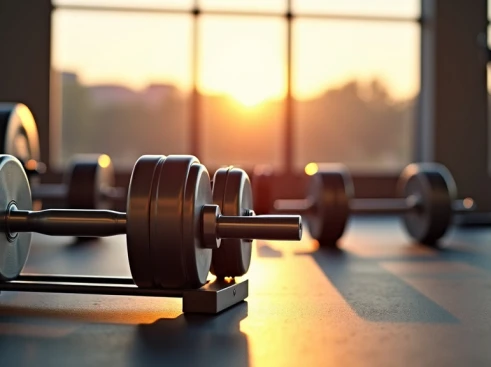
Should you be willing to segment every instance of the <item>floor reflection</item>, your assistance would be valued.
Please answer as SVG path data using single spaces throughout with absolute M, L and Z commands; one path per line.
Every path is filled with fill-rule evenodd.
M 240 322 L 247 317 L 248 307 L 247 302 L 243 302 L 217 315 L 194 315 L 182 314 L 175 318 L 162 318 L 150 324 L 133 325 L 100 323 L 89 323 L 76 317 L 53 317 L 53 315 L 22 316 L 20 312 L 12 312 L 18 315 L 0 316 L 0 366 L 7 365 L 25 366 L 40 365 L 62 365 L 73 366 L 100 365 L 116 366 L 120 365 L 171 366 L 191 366 L 195 365 L 226 366 L 249 366 L 249 348 L 247 336 L 240 331 Z
M 193 366 L 197 365 L 210 366 L 235 366 L 240 367 L 249 365 L 249 352 L 247 336 L 240 331 L 239 322 L 247 317 L 248 306 L 246 301 L 216 316 L 191 314 L 184 314 L 172 320 L 162 319 L 150 325 L 139 325 L 137 329 L 137 335 L 132 349 L 130 363 L 139 364 L 144 360 L 146 365 L 161 365 L 162 361 L 174 366 Z

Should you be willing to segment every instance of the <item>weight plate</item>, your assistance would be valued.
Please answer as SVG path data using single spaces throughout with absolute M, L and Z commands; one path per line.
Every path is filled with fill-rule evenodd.
M 152 188 L 158 181 L 158 177 L 156 174 L 157 169 L 165 160 L 165 156 L 161 155 L 144 155 L 138 159 L 133 169 L 128 190 L 127 211 L 127 248 L 129 263 L 133 279 L 136 285 L 143 288 L 150 288 L 154 286 L 154 281 L 151 263 L 150 246 L 150 212 Z
M 113 206 L 111 201 L 102 194 L 115 185 L 115 177 L 113 164 L 109 156 L 104 154 L 89 154 L 87 155 L 78 155 L 74 157 L 67 172 L 65 181 L 67 185 L 66 207 L 70 209 L 112 209 Z
M 22 165 L 14 156 L 0 155 L 0 207 L 3 212 L 2 217 L 6 217 L 6 211 L 9 210 L 10 205 L 14 204 L 20 210 L 32 210 L 32 205 L 31 194 L 27 177 Z M 29 254 L 31 239 L 31 232 L 11 234 L 6 233 L 0 234 L 0 279 L 6 280 L 16 278 L 22 270 Z
M 247 175 L 243 170 L 232 167 L 218 170 L 214 175 L 213 202 L 220 207 L 223 215 L 230 216 L 241 216 L 245 214 L 247 209 L 253 209 L 253 203 L 251 183 Z M 219 277 L 233 277 L 245 275 L 250 267 L 252 248 L 252 241 L 247 239 L 223 239 L 220 248 L 213 250 L 212 265 L 212 273 Z
M 183 242 L 182 251 L 184 270 L 186 277 L 186 286 L 192 288 L 199 287 L 206 283 L 212 260 L 212 250 L 202 246 L 201 214 L 203 206 L 212 203 L 212 194 L 209 174 L 206 168 L 201 164 L 193 164 L 190 169 L 185 191 L 183 210 Z
M 254 203 L 254 209 L 257 214 L 270 214 L 274 204 L 272 189 L 273 169 L 269 166 L 262 165 L 254 167 L 252 178 L 252 187 Z
M 309 197 L 315 207 L 307 215 L 307 221 L 309 230 L 312 237 L 319 241 L 320 245 L 328 247 L 335 246 L 337 241 L 343 235 L 349 215 L 349 201 L 354 195 L 354 189 L 351 177 L 347 168 L 341 164 L 327 164 L 322 166 L 318 172 L 311 177 L 309 188 Z
M 451 222 L 452 216 L 452 203 L 457 196 L 457 191 L 455 182 L 451 174 L 445 166 L 437 163 L 421 163 L 419 164 L 411 164 L 406 167 L 402 173 L 399 181 L 398 188 L 401 196 L 408 197 L 412 195 L 419 199 L 420 204 L 418 208 L 405 214 L 403 218 L 405 226 L 410 236 L 417 241 L 423 244 L 434 245 L 445 233 Z
M 31 159 L 38 161 L 40 160 L 39 138 L 36 124 L 33 116 L 28 107 L 23 104 L 17 103 L 0 103 L 0 153 L 12 155 L 25 163 Z
M 156 184 L 152 191 L 152 197 L 150 221 L 150 249 L 155 285 L 164 288 L 182 288 L 187 286 L 183 254 L 183 222 L 184 196 L 190 168 L 194 164 L 199 164 L 199 160 L 195 156 L 179 155 L 167 157 L 158 174 Z

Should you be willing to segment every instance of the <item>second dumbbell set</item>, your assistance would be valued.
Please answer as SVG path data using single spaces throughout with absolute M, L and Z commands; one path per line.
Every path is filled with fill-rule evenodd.
M 318 171 L 310 178 L 309 193 L 305 199 L 295 200 L 275 200 L 273 209 L 278 213 L 294 213 L 306 216 L 311 235 L 323 245 L 332 246 L 343 234 L 350 214 L 401 214 L 408 234 L 418 242 L 426 244 L 435 244 L 445 233 L 450 225 L 453 215 L 457 213 L 466 213 L 475 209 L 475 202 L 470 198 L 457 200 L 457 190 L 455 182 L 449 170 L 441 164 L 435 163 L 418 163 L 407 166 L 401 174 L 398 185 L 399 193 L 401 198 L 379 199 L 354 199 L 354 189 L 351 176 L 347 168 L 341 164 L 325 164 L 319 167 Z

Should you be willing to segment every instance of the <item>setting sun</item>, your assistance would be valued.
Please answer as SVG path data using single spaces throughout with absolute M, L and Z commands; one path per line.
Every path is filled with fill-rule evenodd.
M 249 93 L 245 90 L 238 93 L 231 93 L 233 98 L 238 102 L 246 107 L 253 107 L 258 105 L 264 101 L 263 97 L 253 92 L 253 91 Z
M 248 87 L 246 82 L 242 84 L 236 84 L 236 88 L 230 88 L 226 90 L 226 93 L 236 101 L 245 107 L 255 107 L 266 101 L 275 97 L 273 93 L 268 93 L 267 89 L 256 87 Z
M 249 19 L 238 17 L 221 18 L 210 16 L 202 20 L 201 27 L 199 72 L 198 87 L 203 94 L 220 94 L 227 95 L 246 107 L 254 107 L 270 99 L 278 99 L 284 96 L 286 88 L 284 57 L 286 51 L 284 42 L 280 42 L 284 36 L 284 24 L 281 19 L 270 20 L 260 19 L 255 19 L 253 29 Z M 219 33 L 224 37 L 212 37 Z
M 87 85 L 116 84 L 139 90 L 152 83 L 172 84 L 187 93 L 192 89 L 191 73 L 193 56 L 191 52 L 192 18 L 187 16 L 175 16 L 152 14 L 101 13 L 80 11 L 56 10 L 54 14 L 53 47 L 53 67 L 61 71 L 70 70 L 76 72 L 82 83 Z M 292 87 L 295 98 L 303 99 L 312 98 L 328 89 L 355 78 L 366 82 L 376 77 L 384 81 L 395 98 L 406 98 L 418 92 L 418 24 L 391 24 L 392 33 L 387 35 L 386 24 L 353 22 L 324 23 L 319 21 L 297 20 L 295 24 Z M 228 95 L 246 107 L 256 106 L 267 100 L 284 98 L 286 87 L 286 62 L 285 23 L 283 18 L 248 18 L 236 16 L 223 17 L 208 15 L 201 20 L 198 37 L 197 84 L 200 93 Z M 316 39 L 322 39 L 327 48 L 320 47 Z M 366 55 L 362 63 L 358 54 Z M 110 25 L 111 32 L 103 31 Z M 374 47 L 381 52 L 373 52 Z

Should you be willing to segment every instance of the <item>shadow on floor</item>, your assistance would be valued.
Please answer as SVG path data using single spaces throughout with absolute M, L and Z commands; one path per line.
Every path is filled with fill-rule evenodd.
M 325 275 L 359 316 L 369 321 L 376 322 L 443 323 L 455 323 L 459 320 L 436 303 L 406 283 L 398 277 L 379 266 L 380 258 L 369 258 L 356 255 L 338 248 L 320 248 L 316 251 L 308 254 L 297 254 L 305 256 L 309 255 L 313 258 Z
M 0 309 L 0 366 L 30 366 L 35 365 L 66 366 L 123 366 L 165 366 L 245 366 L 249 365 L 249 348 L 247 336 L 240 331 L 240 321 L 247 317 L 248 307 L 247 302 L 243 302 L 217 315 L 194 315 L 182 314 L 175 318 L 162 318 L 150 324 L 128 325 L 91 322 L 89 313 L 85 311 L 77 315 L 77 310 L 69 316 L 60 311 L 60 317 L 56 317 L 56 312 L 39 312 L 32 314 L 32 309 Z

